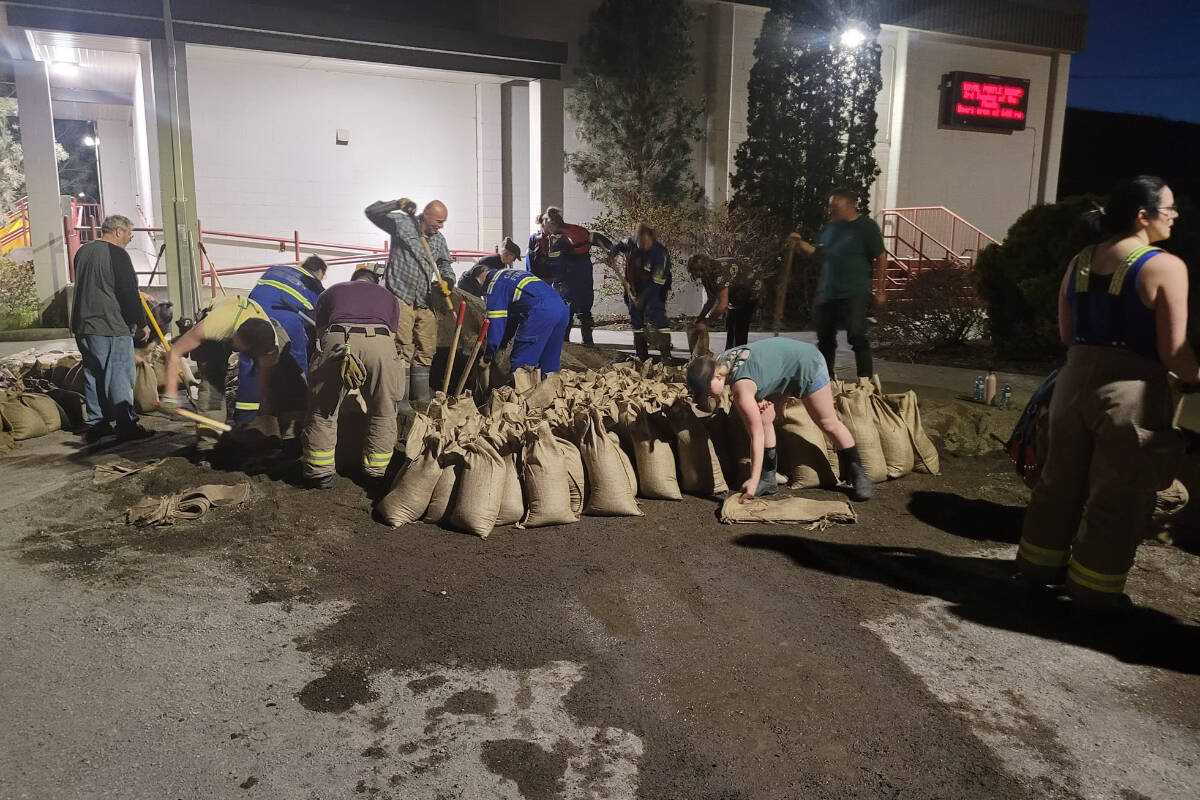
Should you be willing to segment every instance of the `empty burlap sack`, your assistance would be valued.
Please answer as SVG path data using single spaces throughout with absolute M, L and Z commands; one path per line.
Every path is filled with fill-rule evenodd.
M 691 401 L 679 399 L 667 410 L 667 419 L 676 438 L 677 475 L 681 492 L 708 497 L 728 491 L 727 486 L 715 448 L 704 423 Z
M 20 402 L 35 412 L 42 420 L 45 425 L 47 433 L 60 430 L 66 420 L 66 414 L 51 397 L 45 394 L 27 392 L 20 395 Z
M 886 399 L 906 425 L 914 453 L 914 467 L 915 471 L 936 475 L 940 474 L 940 457 L 936 448 L 925 431 L 922 424 L 917 395 L 913 389 L 903 394 L 886 395 Z
M 502 500 L 495 523 L 496 526 L 505 526 L 519 523 L 525 514 L 525 505 L 521 480 L 517 465 L 517 457 L 515 453 L 502 457 L 505 464 Z
M 562 457 L 570 494 L 570 504 L 571 510 L 577 520 L 582 514 L 587 492 L 586 475 L 581 454 L 577 446 L 569 440 L 556 436 L 555 440 Z
M 423 516 L 423 521 L 433 524 L 441 524 L 446 517 L 452 498 L 457 475 L 455 465 L 444 467 L 436 483 L 427 508 Z
M 776 418 L 778 453 L 781 475 L 785 475 L 792 489 L 831 487 L 837 485 L 837 478 L 827 456 L 827 445 L 825 435 L 811 417 L 800 398 L 788 398 L 784 407 L 784 414 Z
M 531 411 L 541 410 L 549 406 L 562 392 L 562 386 L 561 373 L 556 372 L 549 374 L 530 391 L 522 396 L 527 409 Z
M 389 524 L 396 527 L 419 520 L 429 507 L 434 490 L 442 474 L 443 469 L 438 462 L 439 444 L 432 437 L 423 450 L 398 473 L 387 495 L 378 503 L 377 512 Z
M 522 476 L 527 504 L 527 511 L 521 523 L 524 527 L 537 527 L 570 523 L 578 520 L 580 515 L 572 509 L 571 482 L 563 452 L 553 434 L 548 423 L 543 421 L 527 434 L 525 446 L 522 457 Z M 580 504 L 582 504 L 582 492 L 580 492 Z
M 677 477 L 675 455 L 660 426 L 665 426 L 665 420 L 661 420 L 661 412 L 650 414 L 642 411 L 628 428 L 636 467 L 638 494 L 645 498 L 669 500 L 681 500 L 682 496 Z
M 540 381 L 540 368 L 535 365 L 514 369 L 512 372 L 514 389 L 517 395 L 524 395 L 536 388 Z
M 619 437 L 605 428 L 602 414 L 599 409 L 592 409 L 582 434 L 579 449 L 587 476 L 588 488 L 584 509 L 585 514 L 599 516 L 643 516 L 636 500 L 637 484 L 636 473 L 620 445 Z
M 48 428 L 44 419 L 36 410 L 21 402 L 15 393 L 8 393 L 0 403 L 0 422 L 5 430 L 9 432 L 14 440 L 19 441 L 43 436 L 49 432 Z
M 504 498 L 506 462 L 491 444 L 479 437 L 462 445 L 464 463 L 455 484 L 455 493 L 447 523 L 451 528 L 486 538 L 494 528 Z
M 740 494 L 733 494 L 725 500 L 721 508 L 720 517 L 722 523 L 808 524 L 812 528 L 824 528 L 836 523 L 856 523 L 856 515 L 848 503 L 844 501 L 826 501 L 797 497 L 777 499 L 751 498 L 742 503 Z
M 888 468 L 880 442 L 879 434 L 876 428 L 870 398 L 873 391 L 858 385 L 849 385 L 846 389 L 835 397 L 835 408 L 839 418 L 849 430 L 854 439 L 864 469 L 869 479 L 875 483 L 881 483 L 887 480 Z
M 158 391 L 158 381 L 152 365 L 144 361 L 138 361 L 136 367 L 134 389 L 134 400 L 135 410 L 140 413 L 147 413 L 156 410 L 159 402 Z
M 906 423 L 892 407 L 878 393 L 872 393 L 869 398 L 875 425 L 886 464 L 888 478 L 893 479 L 902 477 L 912 472 L 914 464 L 914 449 Z

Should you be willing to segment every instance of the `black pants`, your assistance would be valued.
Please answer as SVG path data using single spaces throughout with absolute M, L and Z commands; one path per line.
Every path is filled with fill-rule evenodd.
M 728 308 L 726 315 L 726 349 L 747 344 L 749 328 L 755 309 L 754 304 L 739 304 Z
M 813 308 L 813 319 L 818 338 L 818 348 L 826 360 L 830 376 L 834 376 L 838 330 L 847 331 L 847 339 L 855 354 L 858 377 L 871 377 L 873 373 L 873 362 L 866 318 L 868 309 L 869 295 L 863 295 L 858 297 L 828 300 L 818 299 Z

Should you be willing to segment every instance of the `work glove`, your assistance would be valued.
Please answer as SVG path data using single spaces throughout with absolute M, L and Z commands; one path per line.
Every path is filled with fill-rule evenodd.
M 159 410 L 163 413 L 168 414 L 172 414 L 182 406 L 177 395 L 175 396 L 161 396 L 159 402 Z
M 417 206 L 415 202 L 409 198 L 403 197 L 395 201 L 396 208 L 406 214 L 411 216 L 415 214 Z
M 331 351 L 332 356 L 341 359 L 340 376 L 344 387 L 347 391 L 348 395 L 355 398 L 361 410 L 365 413 L 367 412 L 367 405 L 361 394 L 361 388 L 365 382 L 365 367 L 360 359 L 351 352 L 348 344 L 336 344 Z

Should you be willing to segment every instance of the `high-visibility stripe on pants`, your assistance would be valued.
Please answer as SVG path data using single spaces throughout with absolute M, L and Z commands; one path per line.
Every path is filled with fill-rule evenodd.
M 306 462 L 315 466 L 326 466 L 335 464 L 335 448 L 330 450 L 320 451 L 315 450 L 307 452 L 304 459 Z
M 362 466 L 368 468 L 386 468 L 389 464 L 393 453 L 391 451 L 384 453 L 368 453 L 363 455 Z
M 1070 581 L 1081 586 L 1094 591 L 1107 594 L 1123 594 L 1128 572 L 1113 574 L 1101 573 L 1083 566 L 1072 558 L 1068 567 L 1068 577 Z
M 1060 568 L 1066 566 L 1070 559 L 1070 551 L 1066 549 L 1051 549 L 1032 544 L 1022 537 L 1018 549 L 1018 558 L 1038 566 Z

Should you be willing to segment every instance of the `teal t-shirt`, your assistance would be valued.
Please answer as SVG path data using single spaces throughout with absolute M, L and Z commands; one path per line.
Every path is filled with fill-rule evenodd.
M 776 393 L 804 398 L 821 386 L 812 386 L 817 376 L 823 376 L 828 383 L 827 370 L 824 358 L 814 345 L 783 337 L 775 337 L 757 341 L 725 351 L 717 357 L 717 365 L 727 364 L 731 369 L 726 383 L 731 386 L 738 380 L 752 379 L 757 387 L 755 397 L 760 401 Z
M 830 222 L 822 229 L 819 240 L 822 261 L 818 289 L 819 297 L 825 300 L 842 299 L 869 295 L 871 290 L 872 263 L 884 250 L 882 234 L 874 220 L 866 216 L 860 216 L 854 220 Z

